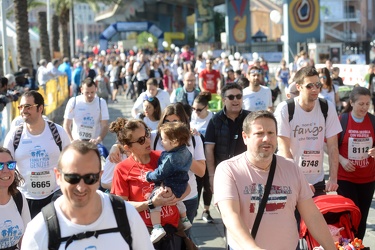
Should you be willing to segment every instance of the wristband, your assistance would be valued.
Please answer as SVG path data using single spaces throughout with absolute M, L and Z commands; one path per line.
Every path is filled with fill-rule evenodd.
M 154 209 L 155 207 L 152 201 L 152 199 L 149 199 L 148 202 L 148 208 L 150 209 Z

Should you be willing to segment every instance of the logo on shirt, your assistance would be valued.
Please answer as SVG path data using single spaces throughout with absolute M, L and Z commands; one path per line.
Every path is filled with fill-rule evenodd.
M 40 146 L 35 146 L 30 152 L 30 168 L 48 168 L 49 166 L 49 162 L 50 158 L 46 150 L 44 149 Z

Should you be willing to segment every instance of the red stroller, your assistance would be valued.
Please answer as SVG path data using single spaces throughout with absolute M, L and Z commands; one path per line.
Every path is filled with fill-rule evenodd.
M 316 205 L 326 220 L 327 224 L 335 226 L 338 228 L 345 227 L 341 232 L 342 237 L 353 240 L 355 238 L 353 234 L 357 231 L 361 218 L 361 214 L 359 208 L 355 205 L 353 201 L 349 199 L 339 195 L 324 195 L 313 198 Z M 300 227 L 300 237 L 302 237 L 306 240 L 307 248 L 305 248 L 311 250 L 315 247 L 317 247 L 320 245 L 312 236 L 308 230 L 303 220 L 301 220 Z

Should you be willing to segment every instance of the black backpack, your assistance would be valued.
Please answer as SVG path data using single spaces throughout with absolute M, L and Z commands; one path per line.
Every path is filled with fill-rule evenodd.
M 22 216 L 23 200 L 23 198 L 21 192 L 18 191 L 16 194 L 12 195 L 14 201 L 16 205 L 18 211 L 21 216 Z
M 286 100 L 288 108 L 289 119 L 289 123 L 293 118 L 295 109 L 295 105 L 294 98 Z M 328 112 L 328 105 L 327 100 L 322 98 L 318 98 L 319 100 L 320 105 L 322 113 L 324 117 L 325 121 L 326 121 L 327 116 Z
M 341 116 L 340 123 L 342 127 L 342 131 L 339 135 L 338 142 L 338 146 L 341 146 L 342 142 L 343 142 L 344 136 L 346 132 L 348 120 L 349 118 L 349 114 L 347 113 L 342 113 Z M 369 116 L 371 122 L 374 129 L 375 131 L 375 116 L 369 113 L 366 114 Z M 374 145 L 375 143 L 375 142 L 373 143 Z
M 130 228 L 125 206 L 124 201 L 121 197 L 110 195 L 109 196 L 117 223 L 117 227 L 113 228 L 105 229 L 94 231 L 83 232 L 78 234 L 67 237 L 61 237 L 60 228 L 55 208 L 53 203 L 50 203 L 46 206 L 42 208 L 42 213 L 48 229 L 48 250 L 58 250 L 62 242 L 66 242 L 66 249 L 74 240 L 80 240 L 94 236 L 97 238 L 100 234 L 103 234 L 115 232 L 120 232 L 122 236 L 129 246 L 129 249 L 132 250 L 132 240 Z
M 47 121 L 49 127 L 53 136 L 54 140 L 56 144 L 59 148 L 60 152 L 62 151 L 62 141 L 56 126 L 55 123 L 51 122 L 52 121 Z M 14 135 L 13 145 L 14 149 L 14 153 L 15 152 L 19 145 L 24 124 L 23 123 L 18 126 L 16 131 Z

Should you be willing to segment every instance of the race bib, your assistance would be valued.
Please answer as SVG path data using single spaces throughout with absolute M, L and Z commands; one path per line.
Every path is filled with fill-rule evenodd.
M 349 137 L 348 144 L 348 159 L 351 160 L 360 160 L 369 158 L 368 154 L 368 150 L 372 147 L 373 143 L 372 138 L 353 138 Z
M 322 170 L 323 159 L 323 155 L 321 151 L 317 150 L 303 150 L 303 151 L 299 159 L 299 160 L 298 164 L 304 174 L 319 174 Z
M 206 87 L 208 89 L 214 89 L 215 88 L 214 81 L 212 80 L 207 80 Z
M 27 186 L 28 192 L 29 192 L 34 195 L 44 195 L 53 193 L 54 190 L 56 186 L 56 182 L 55 177 L 53 171 L 47 170 L 45 171 L 37 172 L 33 172 L 33 171 L 29 172 L 29 181 L 27 182 Z
M 94 127 L 82 125 L 79 128 L 79 138 L 82 140 L 89 140 L 93 138 L 94 131 Z

